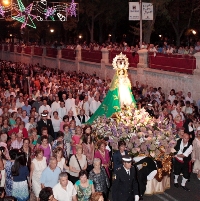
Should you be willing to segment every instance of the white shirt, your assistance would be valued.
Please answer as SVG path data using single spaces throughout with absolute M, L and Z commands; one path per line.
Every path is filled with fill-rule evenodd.
M 50 116 L 51 114 L 51 109 L 49 105 L 43 106 L 45 105 L 41 105 L 39 108 L 39 114 L 40 116 L 42 112 L 43 113 L 44 110 L 47 110 Z
M 66 190 L 62 188 L 63 187 L 59 184 L 61 183 L 56 184 L 53 188 L 53 190 L 54 198 L 59 201 L 72 201 L 72 197 L 75 196 L 76 196 L 77 193 L 76 190 L 73 185 L 71 181 L 68 180 L 68 184 L 67 185 Z
M 171 111 L 171 113 L 174 119 L 178 114 L 178 112 L 177 113 L 176 109 L 175 109 Z M 183 121 L 184 120 L 185 120 L 184 116 L 182 112 L 179 113 L 181 116 Z
M 183 150 L 185 146 L 186 147 L 188 146 L 188 142 L 186 145 L 183 144 L 183 140 L 182 139 L 180 146 L 180 148 L 177 154 L 176 157 L 177 158 L 182 161 L 183 161 L 183 158 L 181 158 L 177 157 L 177 155 L 182 154 L 186 157 L 188 157 L 192 152 L 192 145 L 189 146 L 188 149 L 186 149 L 186 150 L 183 154 Z
M 17 112 L 17 108 L 13 109 L 11 108 L 7 111 L 11 113 L 13 112 Z
M 82 107 L 85 111 L 85 113 L 88 117 L 89 115 L 89 107 L 90 109 L 89 102 L 87 101 L 85 102 L 83 102 Z
M 58 132 L 60 129 L 60 123 L 62 122 L 61 118 L 57 119 L 56 120 L 53 116 L 51 119 L 54 131 L 54 132 Z
M 60 106 L 59 108 L 57 108 L 58 115 L 62 120 L 64 116 L 67 115 L 67 111 L 65 107 L 61 108 Z
M 60 106 L 60 101 L 56 102 L 57 101 L 54 101 L 51 106 L 51 109 L 52 115 L 54 111 L 58 111 L 57 110 Z
M 81 126 L 81 122 L 80 121 L 77 117 L 78 116 L 74 116 L 74 119 L 76 123 L 76 126 Z M 69 123 L 72 119 L 73 118 L 69 118 Z
M 93 115 L 95 112 L 101 104 L 101 102 L 99 101 L 93 100 L 90 105 L 90 111 Z
M 70 99 L 68 98 L 65 102 L 65 107 L 67 111 L 67 115 L 70 110 L 73 111 L 73 115 L 76 116 L 77 116 L 75 106 L 75 99 L 74 98 Z
M 187 97 L 189 96 L 185 97 L 185 102 L 187 101 L 191 101 L 189 102 L 192 103 L 194 102 L 192 98 L 193 97 Z
M 24 106 L 24 102 L 16 102 L 16 107 L 18 108 L 22 107 L 21 108 Z
M 175 99 L 175 95 L 169 95 L 168 98 L 169 101 L 170 99 L 171 105 Z

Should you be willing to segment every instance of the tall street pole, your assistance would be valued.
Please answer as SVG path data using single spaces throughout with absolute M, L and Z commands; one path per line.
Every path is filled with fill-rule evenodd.
M 143 43 L 142 38 L 142 32 L 143 34 L 142 27 L 142 0 L 140 0 L 140 50 L 142 46 L 142 41 Z

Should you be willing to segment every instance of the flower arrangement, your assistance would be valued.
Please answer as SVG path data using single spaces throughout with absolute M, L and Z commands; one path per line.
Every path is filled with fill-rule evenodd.
M 136 156 L 142 153 L 148 156 L 151 155 L 155 159 L 160 159 L 160 158 L 170 154 L 175 151 L 174 147 L 176 144 L 175 136 L 172 127 L 164 122 L 166 121 L 161 122 L 153 118 L 143 109 L 138 110 L 132 107 L 127 107 L 125 106 L 120 112 L 116 113 L 110 118 L 103 117 L 99 117 L 96 121 L 94 121 L 92 125 L 95 136 L 99 139 L 101 139 L 105 137 L 109 137 L 109 141 L 113 149 L 116 150 L 118 149 L 118 141 L 123 139 L 126 143 L 127 149 L 131 155 Z

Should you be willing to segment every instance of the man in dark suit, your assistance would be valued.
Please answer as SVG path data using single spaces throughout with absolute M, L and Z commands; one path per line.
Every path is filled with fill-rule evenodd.
M 133 201 L 133 200 L 137 201 L 139 200 L 138 181 L 137 183 L 136 172 L 135 167 L 132 167 L 132 159 L 130 156 L 126 155 L 122 156 L 123 166 L 116 171 L 115 180 L 113 181 L 112 194 L 113 201 Z
M 46 118 L 48 117 L 48 111 L 46 110 L 45 109 L 41 115 L 41 119 L 37 122 L 37 127 L 38 135 L 40 135 L 41 137 L 42 132 L 41 132 L 43 127 L 47 127 L 48 130 L 48 134 L 52 136 L 53 138 L 54 136 L 54 131 L 51 119 Z

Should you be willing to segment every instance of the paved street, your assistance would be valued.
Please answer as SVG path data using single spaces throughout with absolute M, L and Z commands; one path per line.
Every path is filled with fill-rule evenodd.
M 173 186 L 173 178 L 172 176 L 171 183 L 171 188 L 165 191 L 164 194 L 158 194 L 151 196 L 144 196 L 144 201 L 200 201 L 200 181 L 197 179 L 196 174 L 192 174 L 191 177 L 191 181 L 187 183 L 187 187 L 192 191 L 188 192 L 184 191 L 183 189 L 179 187 L 178 189 Z M 181 182 L 181 178 L 179 178 L 179 185 Z M 109 199 L 112 201 L 112 198 Z

